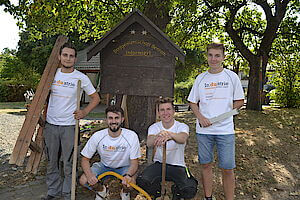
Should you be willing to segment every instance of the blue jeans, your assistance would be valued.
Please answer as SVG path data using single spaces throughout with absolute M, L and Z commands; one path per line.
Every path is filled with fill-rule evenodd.
M 201 134 L 197 133 L 196 136 L 197 136 L 198 146 L 198 156 L 200 164 L 207 164 L 213 162 L 214 158 L 214 146 L 216 145 L 218 156 L 219 167 L 225 169 L 233 169 L 236 167 L 235 162 L 235 136 L 234 134 L 224 135 L 219 135 Z
M 129 166 L 120 167 L 118 168 L 114 168 L 108 167 L 104 165 L 100 162 L 97 162 L 92 165 L 91 169 L 94 174 L 96 174 L 96 178 L 97 177 L 102 174 L 109 171 L 115 172 L 121 175 L 125 174 L 125 172 L 126 174 L 129 168 Z

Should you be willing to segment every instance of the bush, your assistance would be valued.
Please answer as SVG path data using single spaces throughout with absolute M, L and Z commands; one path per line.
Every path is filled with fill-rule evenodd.
M 190 81 L 177 83 L 175 85 L 174 91 L 175 89 L 174 94 L 174 98 L 176 103 L 188 103 L 187 99 L 194 82 L 193 80 L 188 80 Z
M 300 106 L 300 83 L 299 78 L 300 80 L 299 56 L 297 57 L 291 57 L 283 62 L 281 62 L 281 65 L 276 67 L 275 74 L 277 74 L 272 76 L 271 82 L 276 88 L 269 94 L 271 99 L 275 100 L 276 103 L 283 107 L 292 108 L 299 108 Z
M 3 64 L 0 69 L 0 90 L 1 94 L 0 99 L 1 102 L 7 102 L 24 101 L 24 94 L 26 90 L 31 89 L 35 89 L 39 82 L 41 75 L 39 74 L 33 69 L 27 66 L 21 61 L 16 57 L 8 53 L 3 56 Z
M 0 80 L 0 94 L 1 92 L 0 98 L 0 102 L 15 102 L 24 101 L 24 97 L 23 95 L 26 91 L 27 90 L 31 89 L 32 87 L 25 85 L 20 84 L 13 80 L 4 80 L 6 81 Z

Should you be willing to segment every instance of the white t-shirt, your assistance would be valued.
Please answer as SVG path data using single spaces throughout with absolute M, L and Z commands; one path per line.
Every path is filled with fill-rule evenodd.
M 76 109 L 77 101 L 77 86 L 78 80 L 81 80 L 81 88 L 89 95 L 95 93 L 96 91 L 91 82 L 89 78 L 84 74 L 80 72 L 75 69 L 72 73 L 65 73 L 61 72 L 61 68 L 58 68 L 51 87 L 51 91 L 50 96 L 47 113 L 46 121 L 51 124 L 58 125 L 75 125 L 76 121 L 73 114 Z M 81 92 L 82 94 L 82 89 Z
M 185 168 L 184 153 L 186 143 L 182 144 L 177 143 L 173 140 L 168 140 L 166 146 L 166 163 L 168 164 L 180 166 L 184 166 Z M 148 136 L 151 135 L 155 135 L 159 134 L 160 131 L 164 130 L 169 131 L 175 133 L 185 132 L 185 133 L 189 134 L 189 128 L 186 124 L 182 123 L 179 122 L 175 120 L 174 124 L 171 128 L 167 129 L 164 128 L 162 122 L 157 122 L 151 125 L 148 129 Z M 154 162 L 158 161 L 162 163 L 163 151 L 163 147 L 157 147 L 154 158 Z
M 139 140 L 137 134 L 133 131 L 123 128 L 121 130 L 121 135 L 115 138 L 109 136 L 108 129 L 107 129 L 101 130 L 93 134 L 92 136 L 88 141 L 81 153 L 83 156 L 90 159 L 96 151 L 100 155 L 101 161 L 104 165 L 108 167 L 115 168 L 127 166 L 130 166 L 130 160 L 136 159 L 141 157 L 140 146 Z
M 241 84 L 240 80 L 236 73 L 225 68 L 222 72 L 216 74 L 212 74 L 207 71 L 197 76 L 188 98 L 188 101 L 195 103 L 199 105 L 199 110 L 202 115 L 207 118 L 211 118 L 232 110 L 233 108 L 233 100 L 239 100 L 244 99 L 244 93 Z M 234 134 L 233 116 L 226 119 L 215 123 L 208 127 L 203 128 L 199 126 L 198 118 L 196 125 L 196 132 L 203 134 L 215 134 L 219 135 Z

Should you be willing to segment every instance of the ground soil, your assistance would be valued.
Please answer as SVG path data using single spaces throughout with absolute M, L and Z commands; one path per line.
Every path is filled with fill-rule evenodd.
M 293 200 L 300 199 L 300 117 L 300 113 L 299 109 L 288 109 L 267 107 L 262 112 L 256 111 L 250 111 L 242 110 L 240 114 L 234 118 L 236 126 L 236 162 L 237 166 L 235 171 L 236 177 L 236 200 L 249 200 L 253 199 L 268 200 Z M 0 162 L 0 189 L 14 185 L 20 185 L 38 178 L 45 175 L 45 161 L 41 162 L 38 174 L 34 175 L 24 172 L 24 167 L 13 166 L 8 164 L 9 156 L 11 152 L 1 153 Z M 186 149 L 186 162 L 190 170 L 199 182 L 198 192 L 195 198 L 200 200 L 203 195 L 203 191 L 201 181 L 201 169 L 198 163 L 197 152 L 197 145 L 195 135 L 195 119 L 191 111 L 176 113 L 176 118 L 180 121 L 187 123 L 190 127 L 190 135 Z M 218 200 L 224 198 L 221 181 L 221 173 L 217 166 L 217 161 L 214 170 L 214 194 Z M 9 138 L 0 136 L 1 144 L 0 153 L 8 149 L 3 150 L 2 144 L 4 144 L 3 140 L 10 140 Z M 145 148 L 143 145 L 143 159 L 141 159 L 141 164 L 146 163 L 145 152 Z M 0 120 L 4 117 L 3 112 L 0 112 Z M 13 124 L 17 122 L 12 121 L 8 124 Z M 85 136 L 80 139 L 86 141 Z

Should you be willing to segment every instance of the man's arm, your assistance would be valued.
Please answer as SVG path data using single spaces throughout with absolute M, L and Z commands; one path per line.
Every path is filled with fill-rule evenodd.
M 188 137 L 188 133 L 182 132 L 178 133 L 174 133 L 169 131 L 160 131 L 160 133 L 156 135 L 152 135 L 148 136 L 147 141 L 147 146 L 149 147 L 156 146 L 160 146 L 162 145 L 169 140 L 174 140 L 176 143 L 183 144 L 185 143 Z
M 187 141 L 189 135 L 187 134 L 189 133 L 183 132 L 178 133 L 168 132 L 169 136 L 170 134 L 171 139 L 175 141 L 176 143 L 183 144 Z
M 233 109 L 237 109 L 241 108 L 244 104 L 244 99 L 240 99 L 242 100 L 234 100 L 233 103 Z
M 96 184 L 98 181 L 98 179 L 97 179 L 95 174 L 92 173 L 90 166 L 90 159 L 86 157 L 82 156 L 81 165 L 85 175 L 89 184 L 92 185 Z
M 153 147 L 156 139 L 157 137 L 157 135 L 148 135 L 147 138 L 147 147 Z
M 189 104 L 194 114 L 197 118 L 199 122 L 202 127 L 207 127 L 211 125 L 210 121 L 199 112 L 199 109 L 198 104 L 190 102 Z
M 130 162 L 130 166 L 124 177 L 122 181 L 122 184 L 126 185 L 127 187 L 131 186 L 127 183 L 135 183 L 135 177 L 138 167 L 138 159 L 131 159 Z
M 75 119 L 81 119 L 83 118 L 92 110 L 99 104 L 100 100 L 100 98 L 97 92 L 94 93 L 90 95 L 89 95 L 91 99 L 91 101 L 89 103 L 83 110 L 79 110 L 74 112 L 75 115 Z

